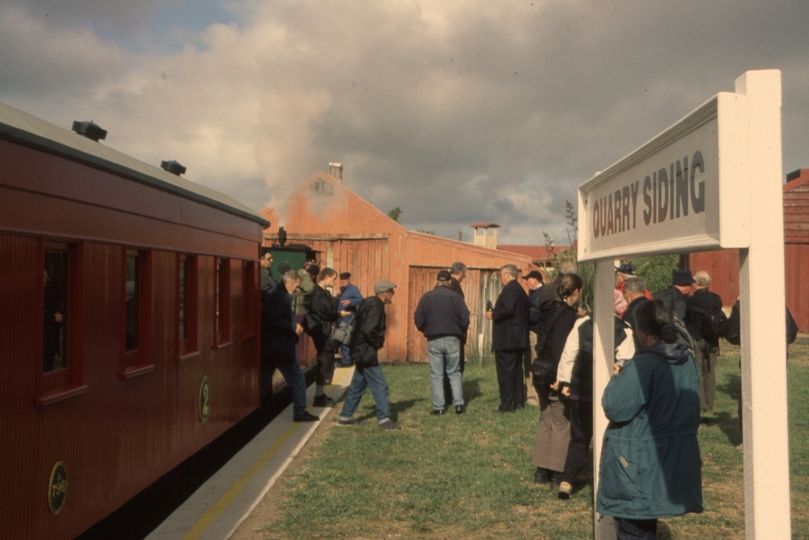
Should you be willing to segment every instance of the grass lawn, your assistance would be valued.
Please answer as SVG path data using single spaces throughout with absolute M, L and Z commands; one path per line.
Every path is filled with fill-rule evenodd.
M 390 364 L 382 367 L 389 383 L 393 413 L 403 429 L 389 433 L 376 428 L 373 400 L 368 390 L 355 417 L 365 422 L 355 427 L 336 426 L 337 414 L 331 414 L 329 431 L 284 485 L 276 517 L 266 524 L 266 538 L 413 538 L 444 539 L 508 538 L 565 539 L 592 538 L 592 469 L 569 501 L 558 500 L 555 491 L 534 485 L 530 458 L 538 426 L 538 408 L 530 407 L 506 416 L 493 412 L 499 401 L 493 362 L 468 363 L 463 383 L 469 410 L 463 415 L 430 416 L 429 368 L 423 364 Z M 730 539 L 744 538 L 743 456 L 735 447 L 742 441 L 736 408 L 740 387 L 739 349 L 724 343 L 717 369 L 717 397 L 714 421 L 700 428 L 705 512 L 662 521 L 659 538 Z M 809 538 L 809 442 L 809 343 L 800 341 L 790 346 L 789 389 L 793 538 Z

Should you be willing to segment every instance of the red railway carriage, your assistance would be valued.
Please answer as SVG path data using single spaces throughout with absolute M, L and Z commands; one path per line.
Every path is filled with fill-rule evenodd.
M 0 527 L 4 538 L 73 538 L 110 513 L 257 408 L 259 401 L 258 255 L 264 227 L 270 225 L 264 218 L 225 196 L 127 156 L 91 140 L 0 104 L 0 417 Z

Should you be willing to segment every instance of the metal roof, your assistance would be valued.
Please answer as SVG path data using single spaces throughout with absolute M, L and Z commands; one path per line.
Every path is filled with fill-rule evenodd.
M 94 141 L 19 110 L 0 102 L 0 138 L 66 158 L 128 179 L 226 212 L 260 224 L 264 228 L 271 226 L 269 221 L 241 203 L 219 192 L 187 180 Z

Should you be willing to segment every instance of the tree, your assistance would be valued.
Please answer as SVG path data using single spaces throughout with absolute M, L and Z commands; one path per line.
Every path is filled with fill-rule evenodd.
M 392 219 L 397 222 L 399 221 L 399 218 L 403 212 L 400 208 L 401 207 L 397 207 L 389 211 L 387 215 Z
M 675 254 L 668 255 L 660 255 L 649 257 L 632 258 L 629 262 L 635 266 L 639 277 L 643 279 L 646 284 L 647 289 L 653 293 L 666 288 L 672 283 L 673 272 L 679 268 L 679 255 Z

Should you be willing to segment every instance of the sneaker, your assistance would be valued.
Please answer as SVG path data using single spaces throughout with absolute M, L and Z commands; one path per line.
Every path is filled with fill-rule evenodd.
M 566 500 L 570 499 L 572 490 L 572 485 L 567 482 L 563 481 L 559 484 L 558 493 L 558 498 L 561 499 Z
M 455 413 L 459 415 L 464 413 L 465 411 L 465 406 L 463 405 L 459 405 L 455 407 Z
M 331 398 L 324 394 L 314 398 L 313 403 L 313 407 L 333 407 L 335 403 Z
M 435 409 L 431 411 L 431 415 L 443 415 L 445 411 L 443 410 L 445 409 Z
M 293 417 L 293 422 L 313 422 L 321 420 L 319 417 L 312 414 L 305 410 L 302 414 Z
M 360 422 L 354 418 L 352 417 L 350 418 L 340 418 L 337 423 L 341 426 L 352 426 L 360 424 Z
M 385 430 L 396 430 L 400 429 L 400 425 L 396 423 L 391 420 L 390 420 L 379 425 L 378 423 L 379 427 Z

